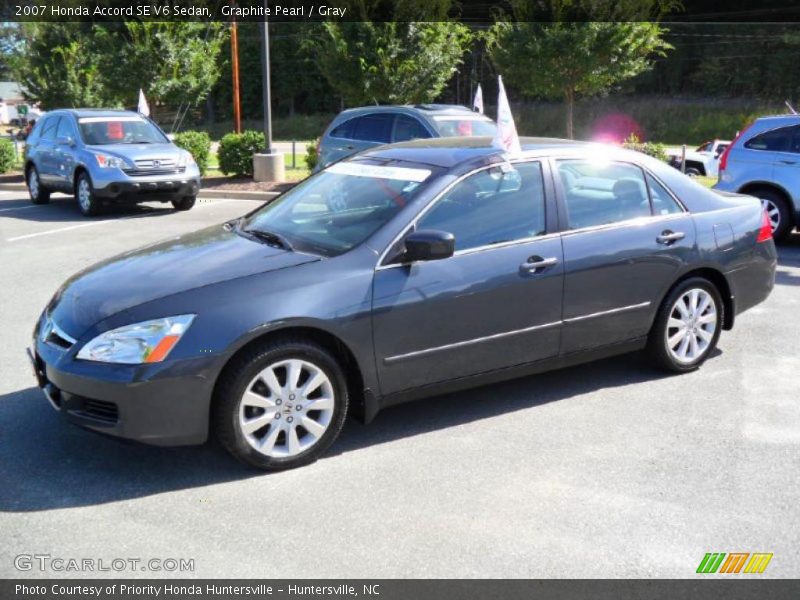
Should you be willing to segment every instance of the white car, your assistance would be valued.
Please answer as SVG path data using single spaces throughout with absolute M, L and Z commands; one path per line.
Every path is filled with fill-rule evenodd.
M 718 173 L 719 159 L 722 153 L 729 146 L 731 142 L 726 140 L 721 140 L 715 139 L 704 143 L 693 151 L 687 150 L 685 158 L 685 174 L 692 176 L 700 176 L 717 177 Z M 668 151 L 669 159 L 669 163 L 677 169 L 681 169 L 681 150 L 674 150 Z

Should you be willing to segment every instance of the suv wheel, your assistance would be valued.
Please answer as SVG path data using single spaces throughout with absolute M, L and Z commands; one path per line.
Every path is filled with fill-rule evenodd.
M 172 200 L 172 204 L 177 211 L 187 211 L 191 209 L 195 204 L 196 200 L 196 196 L 187 196 L 176 200 Z
M 694 277 L 680 283 L 669 293 L 659 310 L 648 340 L 648 350 L 656 365 L 666 370 L 677 372 L 685 372 L 695 370 L 705 361 L 716 346 L 723 325 L 724 307 L 718 291 L 714 285 L 704 278 Z
M 753 194 L 761 200 L 765 211 L 766 211 L 771 224 L 774 238 L 779 241 L 785 239 L 789 234 L 793 227 L 792 217 L 785 199 L 781 194 L 767 189 L 760 189 Z
M 75 195 L 78 202 L 81 213 L 85 216 L 94 216 L 100 213 L 100 203 L 95 196 L 90 178 L 87 173 L 81 172 L 78 177 L 75 186 Z
M 237 358 L 223 374 L 218 385 L 214 408 L 214 429 L 223 446 L 242 462 L 264 470 L 282 470 L 309 464 L 322 455 L 338 436 L 347 414 L 348 396 L 345 377 L 336 359 L 326 350 L 308 341 L 292 338 L 266 342 Z
M 31 201 L 34 204 L 45 204 L 49 203 L 50 197 L 50 191 L 45 188 L 42 184 L 35 166 L 32 166 L 28 169 L 26 181 Z

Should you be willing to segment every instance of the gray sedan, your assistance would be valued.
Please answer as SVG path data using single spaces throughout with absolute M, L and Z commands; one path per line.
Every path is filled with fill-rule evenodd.
M 333 443 L 349 413 L 367 422 L 382 408 L 405 401 L 633 351 L 646 350 L 658 366 L 676 372 L 693 371 L 712 355 L 722 330 L 733 328 L 736 316 L 766 299 L 775 284 L 776 253 L 770 224 L 757 198 L 716 194 L 654 158 L 610 147 L 543 139 L 523 140 L 523 151 L 511 157 L 490 146 L 489 138 L 446 138 L 386 146 L 334 164 L 268 204 L 241 218 L 118 256 L 74 276 L 59 289 L 36 324 L 31 359 L 39 383 L 53 407 L 73 423 L 112 435 L 160 445 L 202 443 L 214 431 L 229 451 L 247 463 L 263 469 L 283 469 L 313 462 Z
M 25 155 L 25 175 L 31 201 L 37 205 L 49 202 L 51 192 L 58 191 L 75 195 L 82 213 L 88 216 L 97 215 L 105 204 L 153 201 L 171 202 L 177 210 L 190 210 L 194 204 L 200 185 L 200 172 L 191 154 L 175 146 L 153 122 L 139 114 L 126 111 L 77 109 L 52 111 L 39 120 L 27 139 Z

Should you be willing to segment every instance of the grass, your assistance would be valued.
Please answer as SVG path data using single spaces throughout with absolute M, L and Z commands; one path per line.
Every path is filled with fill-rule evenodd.
M 298 152 L 296 163 L 297 167 L 292 169 L 292 156 L 284 153 L 285 169 L 287 181 L 299 181 L 306 178 L 310 174 L 310 170 L 306 168 L 305 161 L 302 159 L 305 157 Z M 217 177 L 226 175 L 219 170 L 218 156 L 214 151 L 209 154 L 208 166 L 206 176 Z
M 710 188 L 714 186 L 717 182 L 719 178 L 713 177 L 699 176 L 694 178 L 697 182 L 706 187 Z

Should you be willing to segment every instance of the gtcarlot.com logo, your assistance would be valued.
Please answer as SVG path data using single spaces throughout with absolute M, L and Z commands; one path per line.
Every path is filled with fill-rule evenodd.
M 59 557 L 48 554 L 21 554 L 14 557 L 14 566 L 18 571 L 65 572 L 116 572 L 133 571 L 164 572 L 191 572 L 195 570 L 194 559 L 182 558 L 140 558 L 136 557 L 116 558 Z
M 703 574 L 711 574 L 715 573 L 726 574 L 737 574 L 741 573 L 752 574 L 759 574 L 764 572 L 767 566 L 773 557 L 773 553 L 706 553 L 697 568 L 696 572 Z

